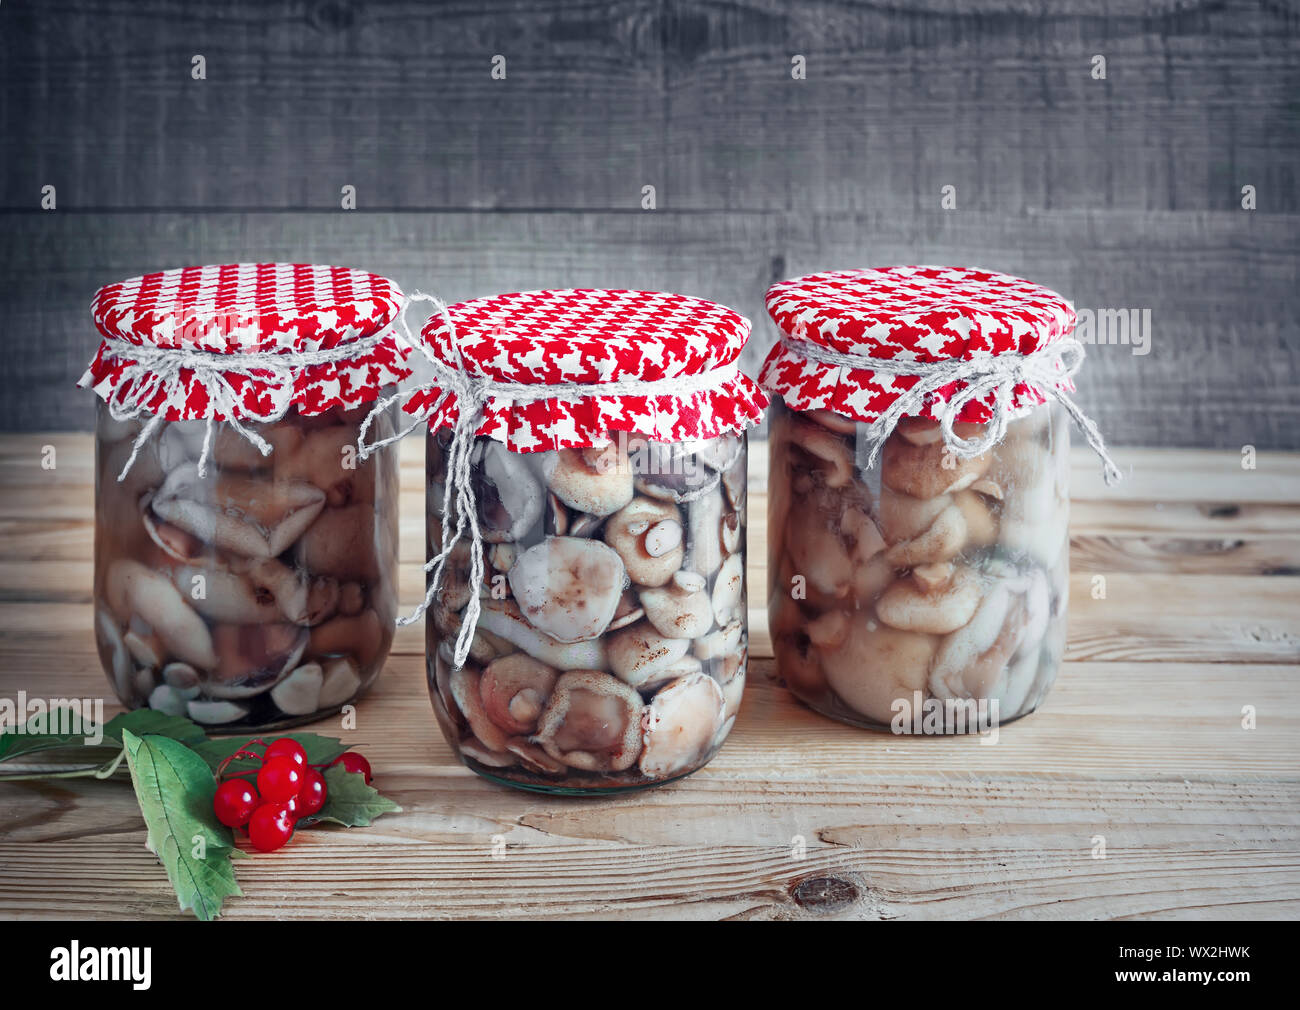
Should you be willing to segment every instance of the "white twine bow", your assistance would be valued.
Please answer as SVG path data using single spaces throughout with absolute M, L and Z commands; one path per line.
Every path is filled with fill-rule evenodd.
M 158 348 L 109 338 L 110 355 L 125 360 L 106 402 L 111 417 L 118 422 L 151 416 L 132 445 L 132 451 L 117 479 L 123 482 L 145 443 L 164 420 L 167 406 L 183 403 L 187 390 L 181 372 L 190 370 L 193 383 L 203 386 L 208 398 L 205 436 L 197 467 L 199 477 L 204 477 L 212 440 L 214 423 L 220 416 L 265 456 L 273 450 L 268 442 L 242 422 L 272 423 L 284 417 L 292 404 L 295 381 L 301 369 L 323 363 L 361 358 L 394 332 L 391 325 L 379 333 L 326 350 L 227 354 L 189 348 Z M 235 374 L 264 383 L 272 405 L 264 413 L 248 407 L 227 376 Z M 161 390 L 164 405 L 156 414 L 150 405 Z
M 454 653 L 455 667 L 462 667 L 468 655 L 481 611 L 480 594 L 485 571 L 476 500 L 472 482 L 474 440 L 488 399 L 500 398 L 521 402 L 552 400 L 574 402 L 593 397 L 629 395 L 650 398 L 651 411 L 657 411 L 654 396 L 679 396 L 721 385 L 740 374 L 736 362 L 709 371 L 657 380 L 618 380 L 590 384 L 566 383 L 546 385 L 494 381 L 470 371 L 446 303 L 435 297 L 415 291 L 404 305 L 398 320 L 408 345 L 422 350 L 437 378 L 378 401 L 361 426 L 358 442 L 360 459 L 403 438 L 440 411 L 450 395 L 455 395 L 458 415 L 446 456 L 446 473 L 443 495 L 441 550 L 423 566 L 431 576 L 424 599 L 412 614 L 396 618 L 399 627 L 417 622 L 432 604 L 442 584 L 447 565 L 458 543 L 468 530 L 471 547 L 469 580 L 470 598 L 462 618 Z M 411 334 L 404 314 L 412 301 L 427 301 L 443 316 L 458 366 L 450 367 Z M 421 393 L 438 393 L 435 399 L 413 415 L 413 421 L 399 432 L 367 444 L 364 438 L 373 420 L 397 402 Z M 719 470 L 711 484 L 679 499 L 685 502 L 716 487 L 724 470 Z M 449 523 L 454 490 L 456 513 L 454 529 Z M 734 463 L 743 447 L 743 441 L 730 462 Z
M 967 385 L 950 396 L 938 415 L 945 444 L 958 457 L 969 459 L 983 454 L 1004 439 L 1012 412 L 1012 396 L 1017 385 L 1026 384 L 1061 403 L 1102 461 L 1104 480 L 1109 487 L 1122 479 L 1121 472 L 1108 453 L 1098 427 L 1057 384 L 1076 373 L 1086 355 L 1083 345 L 1073 337 L 1060 340 L 1026 355 L 1014 354 L 985 355 L 971 360 L 953 359 L 930 363 L 881 359 L 839 352 L 786 335 L 781 341 L 787 349 L 805 358 L 827 364 L 894 375 L 915 376 L 919 381 L 899 396 L 868 428 L 864 436 L 871 447 L 867 465 L 873 466 L 886 439 L 905 415 L 918 415 L 938 389 L 960 380 Z M 953 426 L 963 407 L 973 400 L 982 400 L 990 393 L 994 394 L 991 419 L 981 434 L 968 439 L 956 435 Z

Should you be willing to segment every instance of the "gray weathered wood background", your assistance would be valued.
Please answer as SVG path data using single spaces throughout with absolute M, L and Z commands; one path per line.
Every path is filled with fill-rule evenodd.
M 1059 289 L 1081 308 L 1151 310 L 1150 354 L 1115 345 L 1092 347 L 1079 396 L 1115 444 L 1299 448 L 1300 293 L 1300 15 L 1290 2 L 930 0 L 915 4 L 741 0 L 696 3 L 481 0 L 472 3 L 128 0 L 6 0 L 0 7 L 0 337 L 3 341 L 0 429 L 85 428 L 93 415 L 91 395 L 71 388 L 97 341 L 86 308 L 98 285 L 146 271 L 200 262 L 281 259 L 360 265 L 452 299 L 535 286 L 623 286 L 673 289 L 733 304 L 757 321 L 748 363 L 755 366 L 774 335 L 761 304 L 769 281 L 814 270 L 902 262 L 977 264 L 1024 275 Z M 358 209 L 340 210 L 341 186 L 356 186 Z M 642 186 L 656 186 L 657 210 L 641 210 Z M 39 209 L 44 185 L 56 186 L 57 209 Z M 941 209 L 941 187 L 955 186 L 956 210 Z M 1242 209 L 1242 186 L 1255 186 L 1257 210 Z M 206 58 L 206 81 L 190 77 L 194 55 Z M 806 80 L 791 79 L 793 56 L 806 58 Z M 490 76 L 495 54 L 506 57 L 505 80 Z M 1106 79 L 1092 78 L 1094 55 L 1106 57 Z

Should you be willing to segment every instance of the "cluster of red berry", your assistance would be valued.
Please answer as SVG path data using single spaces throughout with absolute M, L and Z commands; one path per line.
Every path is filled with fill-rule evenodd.
M 265 852 L 273 851 L 288 843 L 298 820 L 319 813 L 325 802 L 328 790 L 321 770 L 336 764 L 351 772 L 363 773 L 368 785 L 372 777 L 369 763 L 359 754 L 347 752 L 328 764 L 317 767 L 309 764 L 304 748 L 292 738 L 283 737 L 264 745 L 263 753 L 242 748 L 223 762 L 218 770 L 219 783 L 213 801 L 215 815 L 221 823 L 232 828 L 245 826 L 253 848 Z M 261 761 L 259 769 L 234 773 L 224 779 L 229 764 L 241 757 Z M 262 740 L 252 740 L 250 744 L 263 744 Z

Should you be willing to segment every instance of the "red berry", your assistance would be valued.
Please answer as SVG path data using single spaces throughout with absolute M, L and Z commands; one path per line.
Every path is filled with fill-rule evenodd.
M 213 802 L 214 812 L 217 818 L 224 826 L 237 827 L 246 824 L 259 802 L 258 794 L 251 784 L 241 779 L 230 779 L 221 783 L 217 788 Z
M 295 796 L 301 788 L 304 770 L 297 765 L 291 757 L 279 756 L 267 761 L 257 773 L 257 787 L 261 797 L 265 800 L 277 803 L 283 803 Z
M 297 817 L 304 817 L 318 813 L 325 803 L 327 792 L 326 784 L 322 775 L 315 769 L 309 768 L 305 773 L 304 782 L 296 798 Z
M 291 758 L 300 767 L 307 767 L 307 757 L 305 749 L 296 740 L 286 737 L 272 741 L 267 747 L 263 757 L 263 763 L 276 757 L 283 756 Z
M 331 765 L 341 765 L 348 771 L 354 773 L 358 772 L 363 773 L 367 784 L 371 784 L 372 778 L 371 765 L 361 754 L 349 751 L 345 753 L 335 760 Z
M 285 804 L 281 803 L 262 803 L 253 813 L 248 825 L 249 839 L 255 849 L 265 852 L 274 851 L 287 843 L 293 832 L 293 821 Z

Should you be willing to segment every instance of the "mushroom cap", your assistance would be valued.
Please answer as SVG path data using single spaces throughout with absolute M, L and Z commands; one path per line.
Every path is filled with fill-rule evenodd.
M 106 573 L 105 596 L 110 609 L 126 624 L 135 616 L 148 623 L 159 636 L 170 657 L 184 661 L 202 670 L 212 670 L 218 661 L 209 628 L 166 577 L 133 560 L 122 558 L 113 562 Z
M 740 616 L 739 609 L 744 598 L 744 560 L 741 554 L 731 554 L 726 558 L 715 577 L 712 593 L 712 606 L 715 619 L 720 626 L 724 626 L 732 620 Z
M 684 546 L 680 543 L 658 556 L 650 554 L 645 544 L 651 529 L 668 520 L 681 524 L 681 513 L 677 506 L 671 502 L 640 496 L 634 498 L 606 522 L 604 533 L 605 543 L 619 554 L 631 580 L 638 585 L 651 587 L 664 585 L 681 566 L 685 553 Z
M 686 638 L 671 638 L 661 634 L 646 620 L 615 632 L 608 637 L 607 644 L 610 665 L 615 675 L 628 684 L 640 690 L 648 690 L 667 679 L 666 671 L 685 657 L 691 645 L 691 640 Z
M 546 664 L 561 669 L 608 669 L 608 661 L 604 637 L 572 643 L 563 643 L 534 627 L 522 613 L 515 600 L 498 600 L 490 597 L 483 600 L 479 618 L 479 628 L 497 636 Z
M 641 749 L 641 717 L 644 706 L 640 696 L 635 690 L 613 676 L 594 670 L 573 670 L 563 674 L 557 681 L 550 700 L 539 721 L 535 740 L 548 755 L 568 766 L 591 771 L 624 771 L 635 763 Z
M 722 689 L 712 677 L 699 673 L 674 680 L 657 693 L 646 708 L 642 721 L 643 731 L 643 745 L 639 765 L 642 773 L 652 778 L 664 778 L 690 770 L 706 759 L 713 740 L 723 722 L 726 703 Z
M 527 463 L 501 443 L 489 438 L 481 438 L 476 442 L 473 458 L 473 476 L 482 539 L 491 543 L 521 540 L 541 517 L 544 504 L 543 489 Z
M 549 699 L 559 672 L 553 668 L 522 653 L 515 653 L 492 662 L 484 669 L 479 687 L 484 710 L 488 718 L 504 730 L 515 736 L 527 736 L 535 731 L 539 717 Z
M 657 632 L 667 638 L 696 638 L 708 631 L 713 622 L 713 604 L 709 594 L 704 591 L 704 578 L 695 573 L 679 571 L 668 586 L 642 589 L 640 593 L 640 601 L 646 617 Z M 694 583 L 688 576 L 699 582 Z
M 603 633 L 614 616 L 626 584 L 626 575 L 620 555 L 601 541 L 574 537 L 551 537 L 523 552 L 516 560 L 508 576 L 509 584 L 521 611 L 534 626 L 558 641 L 569 643 L 594 639 Z
M 881 478 L 884 485 L 892 489 L 917 498 L 928 499 L 968 487 L 988 470 L 992 457 L 988 452 L 969 460 L 950 452 L 942 440 L 928 444 L 916 445 L 896 434 L 885 441 L 881 456 Z
M 939 640 L 934 635 L 898 630 L 860 616 L 853 623 L 848 637 L 839 647 L 821 653 L 821 667 L 828 684 L 845 706 L 879 723 L 888 725 L 893 717 L 893 703 L 902 698 L 911 704 L 914 691 L 925 692 L 928 673 Z
M 927 590 L 918 580 L 908 577 L 899 579 L 883 592 L 876 604 L 876 614 L 882 622 L 900 630 L 939 634 L 949 633 L 966 624 L 974 614 L 980 602 L 981 592 L 978 581 L 971 571 L 963 566 L 955 570 L 951 580 L 940 590 Z
M 578 511 L 600 517 L 611 515 L 628 504 L 634 498 L 633 469 L 625 454 L 614 444 L 596 450 L 576 449 L 560 449 L 547 456 L 543 464 L 547 485 L 559 500 Z
M 885 557 L 888 563 L 899 569 L 949 560 L 961 550 L 967 539 L 967 528 L 963 511 L 955 505 L 946 508 L 939 514 L 925 531 L 908 540 L 901 541 L 888 548 Z

